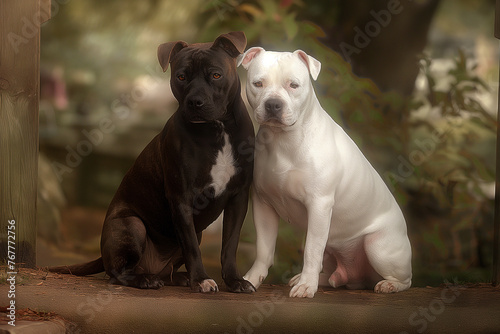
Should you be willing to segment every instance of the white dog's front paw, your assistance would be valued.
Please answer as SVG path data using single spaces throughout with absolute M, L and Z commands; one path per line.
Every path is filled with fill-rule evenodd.
M 254 289 L 258 289 L 267 276 L 268 272 L 267 271 L 257 270 L 252 267 L 243 277 L 243 278 L 251 283 L 256 288 Z
M 318 279 L 307 279 L 302 273 L 295 275 L 291 280 L 290 278 L 289 284 L 292 288 L 289 295 L 291 297 L 305 298 L 305 297 L 309 298 L 313 298 L 318 289 Z
M 317 284 L 301 283 L 297 283 L 291 290 L 289 296 L 292 297 L 305 298 L 305 297 L 309 298 L 313 298 L 318 289 L 318 288 Z
M 301 274 L 300 272 L 299 274 L 298 274 L 291 278 L 288 284 L 288 285 L 293 287 L 294 286 L 298 284 L 300 280 Z

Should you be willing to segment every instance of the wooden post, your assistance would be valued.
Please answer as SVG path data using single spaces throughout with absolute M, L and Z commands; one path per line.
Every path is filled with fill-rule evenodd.
M 5 262 L 14 259 L 15 263 L 29 267 L 36 267 L 36 212 L 37 190 L 38 144 L 39 73 L 40 53 L 40 32 L 41 24 L 50 19 L 51 0 L 0 0 L 0 7 L 0 261 Z
M 495 200 L 494 229 L 493 262 L 493 269 L 492 282 L 494 286 L 500 285 L 500 179 L 500 154 L 499 150 L 500 146 L 500 132 L 497 125 L 496 157 L 496 169 Z M 496 0 L 495 15 L 495 21 L 494 34 L 497 39 L 500 39 L 500 0 Z M 499 94 L 497 123 L 500 121 L 500 85 L 499 88 Z M 499 83 L 500 81 L 500 73 L 499 75 Z

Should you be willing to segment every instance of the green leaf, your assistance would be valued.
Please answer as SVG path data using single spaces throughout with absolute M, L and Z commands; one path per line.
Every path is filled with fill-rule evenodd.
M 277 14 L 278 10 L 277 2 L 272 0 L 260 0 L 259 3 L 263 10 L 263 11 L 268 18 L 273 18 L 274 15 Z

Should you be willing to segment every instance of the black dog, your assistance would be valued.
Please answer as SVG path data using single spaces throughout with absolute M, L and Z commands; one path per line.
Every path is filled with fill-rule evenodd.
M 158 47 L 158 59 L 165 72 L 171 63 L 171 87 L 180 107 L 169 120 L 162 131 L 146 146 L 124 178 L 109 207 L 103 228 L 101 242 L 101 258 L 86 264 L 48 268 L 54 272 L 87 275 L 104 271 L 109 275 L 112 283 L 142 288 L 158 288 L 164 285 L 190 285 L 192 289 L 203 292 L 218 291 L 217 284 L 209 278 L 203 266 L 199 247 L 202 231 L 224 211 L 221 263 L 223 280 L 231 292 L 255 292 L 253 285 L 241 277 L 236 268 L 236 255 L 240 232 L 246 212 L 253 171 L 254 129 L 240 94 L 240 82 L 236 69 L 236 57 L 244 51 L 247 41 L 243 32 L 232 32 L 220 36 L 212 43 L 206 43 L 189 45 L 182 41 L 166 43 Z M 187 275 L 176 271 L 183 263 L 187 269 Z

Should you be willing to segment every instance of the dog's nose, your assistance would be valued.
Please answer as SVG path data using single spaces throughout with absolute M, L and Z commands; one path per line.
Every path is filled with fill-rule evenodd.
M 201 98 L 197 97 L 193 97 L 188 100 L 188 106 L 193 108 L 200 108 L 204 105 L 204 101 Z
M 265 102 L 265 111 L 272 115 L 276 115 L 280 113 L 283 107 L 283 102 L 279 99 L 270 99 Z

